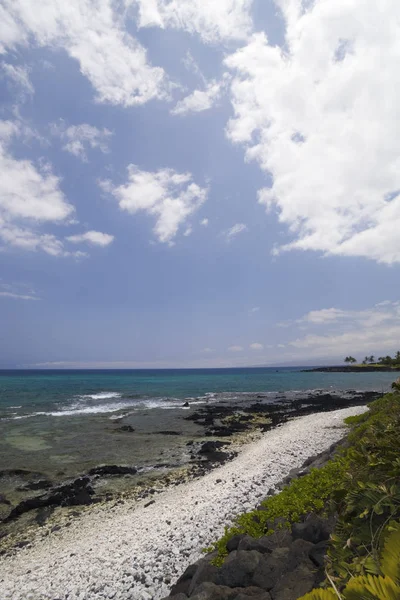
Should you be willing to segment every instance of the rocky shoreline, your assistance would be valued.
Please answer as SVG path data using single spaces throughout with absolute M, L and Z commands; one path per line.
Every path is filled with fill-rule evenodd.
M 235 404 L 224 403 L 203 405 L 190 412 L 184 419 L 195 423 L 203 429 L 202 437 L 186 441 L 182 450 L 187 454 L 186 464 L 176 464 L 169 462 L 157 462 L 150 469 L 129 465 L 99 465 L 72 479 L 56 484 L 47 478 L 46 474 L 20 469 L 0 471 L 0 481 L 12 482 L 20 497 L 18 502 L 13 502 L 4 494 L 0 495 L 0 553 L 11 552 L 13 547 L 28 544 L 38 528 L 42 530 L 48 520 L 51 528 L 56 527 L 70 515 L 96 504 L 146 500 L 152 502 L 154 496 L 161 491 L 201 477 L 236 457 L 241 446 L 292 418 L 352 406 L 364 405 L 378 397 L 380 393 L 349 391 L 345 393 L 328 393 L 317 390 L 293 401 L 266 402 L 268 394 L 254 394 L 251 402 L 239 407 Z M 179 431 L 161 431 L 162 435 L 179 436 Z M 119 492 L 117 482 L 122 482 L 127 491 Z M 126 429 L 127 435 L 134 434 L 134 429 L 118 424 Z
M 344 436 L 342 418 L 361 412 L 364 408 L 356 407 L 312 414 L 293 419 L 276 427 L 239 449 L 235 458 L 197 478 L 161 489 L 155 488 L 150 500 L 121 499 L 82 508 L 80 514 L 71 506 L 63 520 L 54 525 L 51 519 L 19 548 L 2 556 L 0 560 L 0 587 L 4 600 L 53 600 L 57 598 L 64 600 L 157 600 L 169 593 L 169 586 L 175 583 L 189 565 L 195 563 L 201 556 L 201 550 L 219 537 L 235 515 L 255 508 L 270 490 L 275 491 L 292 469 L 301 467 L 306 458 L 328 448 Z
M 163 600 L 185 600 L 190 597 L 196 600 L 295 600 L 320 584 L 325 579 L 324 560 L 330 535 L 334 530 L 335 518 L 324 518 L 310 513 L 303 521 L 293 524 L 291 529 L 278 530 L 279 523 L 275 522 L 269 524 L 274 533 L 257 539 L 244 534 L 234 536 L 227 544 L 228 554 L 220 568 L 211 563 L 218 553 L 212 551 L 207 556 L 188 566 Z M 311 469 L 323 467 L 335 454 L 340 441 L 318 455 L 309 457 L 299 468 L 292 469 L 286 477 L 274 487 L 276 494 L 294 479 L 305 476 Z M 263 510 L 261 503 L 257 508 Z

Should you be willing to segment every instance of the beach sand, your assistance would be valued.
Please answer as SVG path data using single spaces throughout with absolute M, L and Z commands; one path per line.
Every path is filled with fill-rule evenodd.
M 74 519 L 70 524 L 34 541 L 11 556 L 3 556 L 0 560 L 0 600 L 157 600 L 169 594 L 169 588 L 188 565 L 196 561 L 201 555 L 201 549 L 217 539 L 236 514 L 252 509 L 266 496 L 267 492 L 282 480 L 292 468 L 298 467 L 310 456 L 323 451 L 346 434 L 343 418 L 365 411 L 365 407 L 353 407 L 345 409 L 309 415 L 295 419 L 264 434 L 261 438 L 242 447 L 237 457 L 200 478 L 154 494 L 152 504 L 148 499 L 139 502 L 133 500 L 122 503 L 95 505 Z

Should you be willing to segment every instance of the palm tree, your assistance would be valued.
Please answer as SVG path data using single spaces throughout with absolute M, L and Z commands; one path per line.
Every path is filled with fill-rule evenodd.
M 352 364 L 356 363 L 357 361 L 354 357 L 350 356 L 347 356 L 344 360 L 344 362 Z
M 396 363 L 400 363 L 400 351 L 397 351 L 395 357 L 395 361 Z
M 369 362 L 369 358 L 367 355 L 362 362 L 363 365 L 365 365 Z
M 371 364 L 375 362 L 375 358 L 374 355 L 371 355 L 368 359 Z

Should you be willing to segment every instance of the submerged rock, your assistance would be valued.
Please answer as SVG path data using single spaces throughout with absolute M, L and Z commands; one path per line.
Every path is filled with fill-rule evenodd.
M 17 488 L 15 488 L 19 491 L 34 491 L 39 490 L 48 489 L 52 487 L 52 482 L 46 479 L 40 479 L 42 480 L 28 482 L 28 483 L 24 485 Z
M 103 476 L 108 475 L 124 475 L 128 474 L 133 475 L 137 473 L 137 469 L 135 467 L 112 465 L 103 465 L 101 466 L 95 467 L 89 470 L 88 474 L 92 476 L 95 475 Z
M 135 432 L 135 428 L 134 428 L 130 425 L 124 425 L 122 426 L 117 428 L 116 431 L 126 432 L 130 432 L 131 433 Z

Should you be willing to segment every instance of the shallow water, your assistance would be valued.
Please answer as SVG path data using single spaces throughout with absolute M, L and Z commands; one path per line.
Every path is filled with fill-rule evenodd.
M 42 473 L 54 481 L 78 475 L 99 464 L 126 464 L 142 467 L 148 467 L 161 462 L 180 464 L 187 460 L 186 440 L 204 436 L 204 429 L 183 418 L 204 404 L 235 404 L 239 407 L 256 400 L 264 403 L 280 401 L 288 402 L 304 395 L 304 390 L 374 390 L 383 392 L 389 389 L 394 377 L 392 373 L 304 373 L 298 368 L 255 369 L 107 371 L 0 371 L 0 470 L 20 468 Z M 176 436 L 158 434 L 163 430 L 179 432 Z M 120 426 L 131 426 L 135 432 L 121 431 Z

